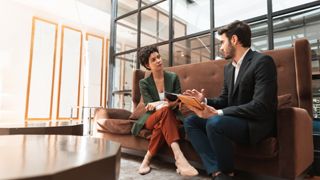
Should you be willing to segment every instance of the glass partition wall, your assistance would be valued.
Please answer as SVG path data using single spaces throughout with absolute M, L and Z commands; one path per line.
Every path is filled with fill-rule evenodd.
M 304 0 L 297 0 L 293 2 L 289 0 L 261 0 L 253 1 L 245 0 L 240 2 L 231 0 L 118 0 L 112 0 L 110 43 L 109 64 L 109 88 L 108 103 L 109 107 L 122 108 L 132 111 L 131 99 L 132 79 L 132 74 L 134 70 L 139 69 L 145 70 L 139 63 L 135 53 L 142 47 L 152 45 L 158 46 L 166 67 L 220 59 L 219 50 L 220 45 L 216 31 L 221 27 L 235 20 L 242 20 L 248 23 L 252 30 L 252 50 L 261 51 L 279 48 L 291 47 L 294 40 L 298 38 L 307 38 L 311 44 L 312 52 L 313 79 L 320 78 L 320 35 L 318 30 L 320 27 L 320 1 Z M 320 80 L 314 80 L 313 83 L 315 117 L 320 117 L 320 102 L 320 94 Z

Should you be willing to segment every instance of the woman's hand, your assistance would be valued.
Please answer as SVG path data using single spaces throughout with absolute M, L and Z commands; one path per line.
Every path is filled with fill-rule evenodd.
M 159 106 L 163 107 L 168 106 L 168 102 L 166 101 L 155 101 L 157 102 L 148 103 L 145 107 L 146 111 L 153 111 L 159 108 L 161 107 Z
M 203 102 L 204 98 L 205 98 L 204 93 L 204 89 L 201 89 L 201 92 L 200 92 L 195 89 L 191 90 L 187 90 L 182 94 L 194 97 L 200 102 Z
M 155 110 L 156 106 L 157 106 L 158 102 L 151 102 L 153 103 L 148 103 L 145 107 L 146 111 L 151 111 Z

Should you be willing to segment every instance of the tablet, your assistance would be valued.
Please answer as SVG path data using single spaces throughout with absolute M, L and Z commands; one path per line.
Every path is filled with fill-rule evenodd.
M 179 94 L 172 93 L 166 92 L 165 93 L 166 100 L 167 99 L 170 101 L 176 101 L 178 97 Z

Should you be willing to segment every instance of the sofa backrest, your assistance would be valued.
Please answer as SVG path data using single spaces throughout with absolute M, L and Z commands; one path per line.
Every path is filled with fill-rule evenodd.
M 313 117 L 312 112 L 312 86 L 311 55 L 311 51 L 309 43 L 306 39 L 300 39 L 295 41 L 293 47 L 289 48 L 272 50 L 262 52 L 271 56 L 274 60 L 277 67 L 278 81 L 278 95 L 281 95 L 290 93 L 292 96 L 292 106 L 306 109 L 311 117 Z
M 228 62 L 224 60 L 218 60 L 216 61 L 210 61 L 192 64 L 188 64 L 164 68 L 166 70 L 177 73 L 179 77 L 182 92 L 188 89 L 196 89 L 198 90 L 205 89 L 205 93 L 206 97 L 214 97 L 219 95 L 221 91 L 221 88 L 223 84 L 223 77 L 224 65 Z M 139 80 L 145 76 L 145 72 L 141 70 L 135 70 L 133 76 L 132 99 L 135 108 L 140 100 Z
M 284 49 L 279 49 L 266 51 L 262 52 L 271 56 L 274 60 L 277 67 L 278 77 L 278 95 L 288 94 L 288 93 L 292 95 L 292 106 L 306 109 L 312 118 L 312 92 L 311 83 L 312 79 L 311 70 L 311 53 L 310 46 L 307 40 L 302 39 L 300 40 L 296 40 L 293 47 Z M 178 74 L 181 84 L 182 92 L 188 89 L 195 89 L 199 90 L 204 88 L 205 90 L 206 97 L 213 97 L 217 96 L 221 93 L 223 82 L 224 65 L 228 63 L 226 60 L 217 60 L 215 61 L 211 61 L 177 66 L 165 68 L 165 70 L 174 72 Z M 133 76 L 133 84 L 132 99 L 135 108 L 140 100 L 139 80 L 145 76 L 145 72 L 141 70 L 135 70 Z

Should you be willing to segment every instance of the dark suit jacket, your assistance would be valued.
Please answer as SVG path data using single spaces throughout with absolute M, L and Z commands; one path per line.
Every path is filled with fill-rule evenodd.
M 235 85 L 234 82 L 234 75 L 235 69 L 231 62 L 224 67 L 224 86 L 221 94 L 219 97 L 212 99 L 208 99 L 208 105 L 215 107 L 217 109 L 222 109 L 224 115 L 244 118 L 248 120 L 250 143 L 255 144 L 272 133 L 275 127 L 277 103 L 277 73 L 275 63 L 271 57 L 251 50 L 249 50 L 242 62 Z
M 141 95 L 142 95 L 144 102 L 145 105 L 152 102 L 159 101 L 160 99 L 154 80 L 152 74 L 151 75 L 139 81 L 139 86 Z M 164 88 L 166 92 L 168 92 L 180 94 L 181 90 L 179 78 L 176 74 L 172 72 L 164 71 Z M 137 120 L 134 124 L 131 131 L 133 135 L 138 135 L 139 132 L 143 127 L 146 121 L 151 114 L 155 112 L 156 111 L 148 111 Z M 174 111 L 176 114 L 178 119 L 182 120 L 182 115 L 180 111 L 179 111 L 177 107 Z

